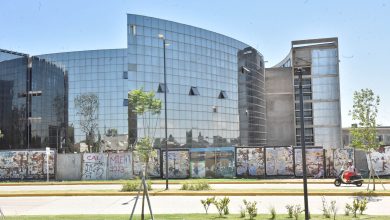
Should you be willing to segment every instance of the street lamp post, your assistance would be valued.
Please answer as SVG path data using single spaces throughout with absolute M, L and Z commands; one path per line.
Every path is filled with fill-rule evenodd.
M 168 144 L 167 125 L 167 91 L 166 72 L 166 40 L 163 34 L 159 34 L 159 38 L 163 40 L 163 51 L 164 69 L 164 100 L 165 118 L 165 153 L 166 151 L 165 160 L 165 165 L 166 165 L 165 169 L 166 189 L 167 191 L 169 189 L 168 182 Z
M 307 187 L 307 182 L 306 161 L 306 151 L 305 142 L 304 121 L 304 114 L 303 107 L 304 107 L 303 103 L 302 74 L 302 69 L 298 68 L 296 72 L 298 73 L 299 77 L 299 83 L 300 113 L 300 141 L 302 149 L 301 148 L 302 156 L 302 165 L 303 175 L 304 195 L 304 199 L 305 215 L 305 219 L 308 220 L 309 218 L 308 196 Z

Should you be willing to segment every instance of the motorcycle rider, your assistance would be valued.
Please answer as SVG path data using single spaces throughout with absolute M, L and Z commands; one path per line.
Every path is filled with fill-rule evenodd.
M 356 174 L 356 170 L 353 164 L 353 162 L 350 158 L 350 160 L 348 160 L 348 167 L 346 171 L 345 171 L 343 176 L 346 181 L 349 182 L 351 181 L 351 177 L 355 176 Z

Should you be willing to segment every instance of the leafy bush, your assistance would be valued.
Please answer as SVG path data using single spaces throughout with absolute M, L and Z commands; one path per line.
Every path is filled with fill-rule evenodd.
M 360 200 L 359 211 L 361 216 L 363 213 L 367 208 L 367 204 L 368 202 L 366 198 L 362 199 L 364 200 Z
M 293 218 L 293 213 L 294 205 L 287 205 L 284 207 L 286 207 L 288 214 L 289 218 Z
M 257 203 L 256 201 L 250 202 L 249 202 L 244 199 L 243 201 L 246 208 L 246 210 L 249 216 L 249 219 L 252 220 L 257 216 Z
M 122 183 L 122 187 L 121 191 L 124 192 L 138 191 L 141 183 L 141 180 L 131 180 L 127 182 L 123 184 Z M 150 180 L 147 180 L 146 182 L 148 190 L 152 190 L 152 184 Z
M 203 190 L 210 190 L 211 188 L 211 187 L 208 182 L 203 181 L 199 181 L 201 182 L 187 183 L 187 182 L 182 185 L 181 190 L 200 191 Z
M 220 217 L 222 217 L 224 215 L 230 214 L 229 213 L 228 205 L 230 201 L 231 200 L 227 197 L 225 197 L 221 199 L 215 199 L 213 203 L 217 209 Z
M 352 205 L 348 204 L 346 204 L 345 209 L 345 215 L 349 215 L 350 211 L 351 213 L 352 211 L 353 217 L 357 218 L 357 214 L 358 210 L 359 212 L 362 216 L 363 212 L 367 209 L 367 204 L 368 202 L 366 198 L 362 199 L 355 198 L 352 203 Z
M 229 208 L 228 206 L 230 202 L 230 198 L 228 197 L 224 197 L 221 202 L 222 202 L 222 203 L 224 207 L 223 211 L 224 213 L 224 215 L 228 215 L 229 213 Z
M 201 200 L 201 202 L 205 210 L 206 214 L 208 214 L 208 210 L 211 204 L 213 204 L 215 200 L 215 197 L 210 197 L 205 200 Z
M 358 199 L 355 198 L 353 201 L 352 205 L 352 209 L 353 217 L 357 217 L 356 214 L 357 216 L 357 211 L 358 211 L 360 207 L 360 203 Z

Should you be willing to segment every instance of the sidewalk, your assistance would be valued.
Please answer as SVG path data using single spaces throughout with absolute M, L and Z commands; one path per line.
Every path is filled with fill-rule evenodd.
M 168 184 L 181 184 L 185 182 L 198 181 L 205 181 L 211 184 L 294 184 L 303 183 L 302 179 L 180 179 L 182 180 L 176 179 L 170 179 Z M 27 185 L 25 186 L 34 185 L 103 185 L 118 184 L 122 184 L 128 180 L 112 180 L 110 181 L 104 180 L 101 181 L 66 181 L 34 182 L 0 182 L 0 186 L 20 186 Z M 334 179 L 308 179 L 308 184 L 333 184 Z M 152 180 L 152 184 L 165 184 L 165 180 L 163 178 L 158 180 Z M 383 184 L 390 184 L 390 179 L 381 179 Z M 376 182 L 377 184 L 381 184 L 377 179 Z M 368 179 L 365 179 L 365 183 L 368 183 Z

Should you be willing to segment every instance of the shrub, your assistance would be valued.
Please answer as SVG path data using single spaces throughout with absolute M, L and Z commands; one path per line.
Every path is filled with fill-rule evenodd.
M 247 209 L 243 208 L 243 206 L 240 206 L 240 218 L 245 218 L 246 214 L 246 210 Z
M 298 220 L 299 216 L 299 214 L 303 212 L 304 211 L 301 207 L 300 205 L 295 205 L 293 209 L 293 215 L 295 219 L 296 220 Z
M 322 196 L 322 212 L 324 217 L 326 218 L 330 218 L 330 209 L 327 202 L 326 201 L 324 196 Z
M 344 212 L 345 210 L 345 216 L 349 216 L 352 209 L 352 207 L 348 204 L 346 204 L 345 207 Z
M 353 201 L 352 206 L 352 211 L 353 217 L 355 217 L 356 219 L 357 215 L 357 211 L 359 210 L 360 204 L 359 200 L 355 198 Z
M 122 183 L 122 187 L 121 191 L 124 192 L 138 191 L 141 183 L 141 180 L 130 180 L 123 184 Z M 150 180 L 147 180 L 146 182 L 148 190 L 152 190 L 152 184 Z
M 187 182 L 182 185 L 181 190 L 200 191 L 203 190 L 210 190 L 211 188 L 210 184 L 204 181 L 200 181 L 202 182 L 188 183 Z
M 287 205 L 284 207 L 286 207 L 288 214 L 289 218 L 293 218 L 293 213 L 294 205 Z
M 206 214 L 208 214 L 208 210 L 211 204 L 214 203 L 215 199 L 215 197 L 210 197 L 205 200 L 201 200 L 201 202 L 205 210 Z
M 330 206 L 325 199 L 324 195 L 322 198 L 322 211 L 323 215 L 325 218 L 329 218 L 333 217 L 334 220 L 336 215 L 337 212 L 336 201 L 332 200 L 330 204 Z
M 230 201 L 231 200 L 227 197 L 222 198 L 224 199 L 215 199 L 213 203 L 217 209 L 218 212 L 220 217 L 222 217 L 224 215 L 230 214 L 229 213 L 228 205 Z
M 330 211 L 331 215 L 332 213 L 333 220 L 337 219 L 336 218 L 337 213 L 338 209 L 336 206 L 336 202 L 337 201 L 333 200 L 331 202 Z
M 359 209 L 360 215 L 364 214 L 363 213 L 367 208 L 367 204 L 368 202 L 366 198 L 362 199 L 364 200 L 360 200 Z
M 223 211 L 224 213 L 224 215 L 228 215 L 229 213 L 229 208 L 228 206 L 230 202 L 230 198 L 228 197 L 224 197 L 221 202 L 222 202 L 222 203 L 224 207 Z
M 249 219 L 252 220 L 257 216 L 257 203 L 256 201 L 250 202 L 249 202 L 244 199 L 243 201 L 246 208 L 246 210 L 249 216 Z
M 273 207 L 270 207 L 269 211 L 270 209 L 271 218 L 269 218 L 273 220 L 276 219 L 276 212 L 275 207 L 271 206 Z

